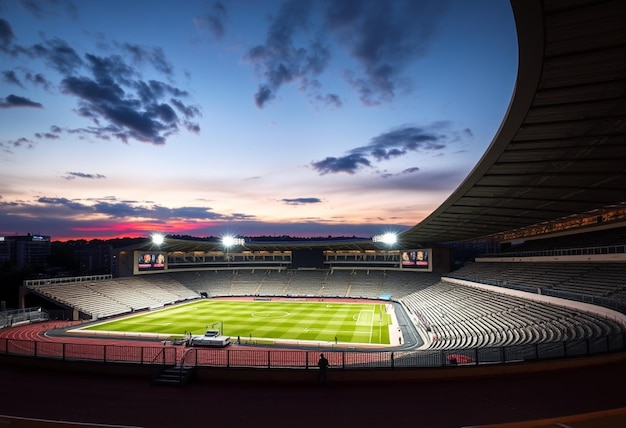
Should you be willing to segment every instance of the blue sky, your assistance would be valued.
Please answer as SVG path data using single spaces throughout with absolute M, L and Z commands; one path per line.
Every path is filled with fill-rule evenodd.
M 501 124 L 513 92 L 517 67 L 517 43 L 511 5 L 503 0 L 400 1 L 358 0 L 219 1 L 101 0 L 0 0 L 0 235 L 39 233 L 58 239 L 146 236 L 152 232 L 201 236 L 240 235 L 365 236 L 412 227 L 442 203 L 474 167 L 491 142 Z

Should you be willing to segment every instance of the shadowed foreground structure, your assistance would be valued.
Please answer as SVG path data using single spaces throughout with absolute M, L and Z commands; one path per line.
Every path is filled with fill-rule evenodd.
M 257 382 L 227 382 L 198 380 L 181 388 L 151 386 L 147 377 L 90 374 L 28 368 L 3 363 L 0 367 L 1 388 L 0 414 L 63 421 L 149 427 L 197 427 L 208 426 L 257 427 L 386 426 L 391 423 L 428 427 L 459 427 L 541 419 L 621 408 L 626 408 L 626 371 L 624 367 L 626 356 L 619 361 L 591 367 L 537 373 L 468 379 L 415 382 L 333 383 L 333 369 L 329 373 L 329 384 L 325 387 L 316 386 L 316 372 L 311 371 L 311 383 Z M 619 416 L 606 418 L 588 425 L 569 424 L 569 426 L 622 426 L 626 418 L 626 411 Z

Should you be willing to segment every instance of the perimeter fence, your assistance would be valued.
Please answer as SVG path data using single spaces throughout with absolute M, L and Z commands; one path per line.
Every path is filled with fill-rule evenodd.
M 109 363 L 134 363 L 142 365 L 174 365 L 198 367 L 245 368 L 251 367 L 272 369 L 281 368 L 306 369 L 316 367 L 320 352 L 324 353 L 333 368 L 346 369 L 408 368 L 509 363 L 527 361 L 580 357 L 611 353 L 626 350 L 626 331 L 616 334 L 596 338 L 500 347 L 446 350 L 406 350 L 370 352 L 326 350 L 322 348 L 310 350 L 244 349 L 183 347 L 165 344 L 161 346 L 128 346 L 97 344 L 65 343 L 0 338 L 0 354 L 19 356 L 56 359 L 67 361 L 87 361 Z

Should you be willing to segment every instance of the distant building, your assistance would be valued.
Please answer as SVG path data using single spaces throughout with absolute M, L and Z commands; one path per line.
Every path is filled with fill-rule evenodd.
M 34 265 L 46 266 L 48 263 L 48 259 L 51 253 L 51 243 L 50 236 L 28 234 L 24 236 L 0 236 L 0 263 L 4 264 L 7 262 L 19 269 Z

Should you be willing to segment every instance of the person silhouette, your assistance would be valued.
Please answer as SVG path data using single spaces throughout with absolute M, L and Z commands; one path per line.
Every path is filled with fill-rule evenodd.
M 322 352 L 318 361 L 319 374 L 318 372 L 318 384 L 323 385 L 327 384 L 327 370 L 330 365 L 327 359 Z

